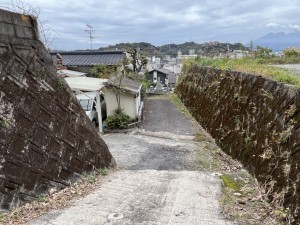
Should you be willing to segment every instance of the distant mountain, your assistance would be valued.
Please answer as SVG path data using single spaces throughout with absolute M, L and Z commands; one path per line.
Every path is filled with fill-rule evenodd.
M 99 48 L 99 50 L 128 50 L 133 48 L 137 48 L 137 47 L 141 49 L 141 53 L 146 56 L 151 56 L 162 57 L 166 55 L 169 55 L 173 57 L 177 57 L 177 52 L 180 51 L 184 54 L 189 54 L 189 50 L 191 49 L 195 50 L 195 53 L 209 56 L 210 55 L 217 55 L 221 52 L 225 52 L 234 50 L 248 50 L 243 44 L 239 43 L 229 44 L 231 43 L 222 43 L 215 41 L 212 42 L 208 42 L 200 44 L 193 42 L 188 42 L 181 44 L 168 44 L 161 46 L 155 46 L 149 43 L 142 42 L 136 43 L 122 43 L 102 48 Z
M 258 39 L 253 41 L 254 47 L 258 45 L 272 49 L 274 51 L 281 51 L 289 47 L 299 47 L 300 45 L 300 33 L 290 33 L 288 34 L 281 32 L 277 33 L 269 33 L 262 37 L 258 38 Z

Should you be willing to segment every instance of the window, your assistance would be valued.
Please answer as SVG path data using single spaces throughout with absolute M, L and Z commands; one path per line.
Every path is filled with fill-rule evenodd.
M 92 101 L 93 103 L 92 99 L 79 99 L 80 104 L 85 111 L 91 111 Z

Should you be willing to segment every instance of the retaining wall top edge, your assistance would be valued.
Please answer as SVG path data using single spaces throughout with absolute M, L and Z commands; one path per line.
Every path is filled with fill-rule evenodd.
M 240 75 L 242 75 L 242 74 L 247 76 L 251 76 L 264 79 L 265 81 L 274 82 L 279 85 L 281 85 L 286 88 L 291 89 L 300 93 L 300 87 L 298 87 L 294 85 L 278 81 L 274 80 L 269 77 L 264 76 L 252 73 L 238 71 L 236 70 L 225 70 L 217 68 L 216 68 L 209 66 L 200 66 L 196 64 L 193 64 L 194 69 L 195 68 L 202 69 L 207 69 L 220 72 L 232 74 L 232 73 L 236 73 Z

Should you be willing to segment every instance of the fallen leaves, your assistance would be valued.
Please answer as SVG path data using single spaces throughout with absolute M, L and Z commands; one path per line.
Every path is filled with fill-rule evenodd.
M 84 196 L 85 196 L 95 189 L 100 183 L 102 174 L 100 173 L 94 173 L 88 176 L 84 179 L 77 182 L 72 185 L 61 190 L 57 190 L 53 188 L 49 190 L 47 195 L 43 195 L 37 198 L 37 200 L 35 201 L 16 208 L 9 212 L 0 214 L 0 225 L 16 225 L 23 224 L 34 218 L 38 217 L 45 214 L 51 210 L 55 210 L 67 207 L 71 204 L 71 202 Z M 93 180 L 91 182 L 91 176 L 93 176 Z

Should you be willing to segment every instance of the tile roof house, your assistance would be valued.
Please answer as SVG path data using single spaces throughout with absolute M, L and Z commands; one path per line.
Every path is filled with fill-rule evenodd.
M 161 84 L 167 86 L 173 86 L 176 84 L 177 78 L 177 74 L 176 74 L 169 70 L 162 68 L 155 68 L 150 71 L 149 71 L 147 76 L 147 80 L 157 83 L 159 77 L 160 78 Z
M 62 65 L 68 68 L 68 69 L 80 72 L 89 73 L 93 66 L 98 65 L 115 65 L 121 63 L 124 58 L 126 56 L 125 52 L 121 51 L 97 51 L 93 50 L 91 51 L 54 51 L 50 53 L 54 62 L 56 62 L 56 54 L 57 56 L 58 52 L 62 59 Z

